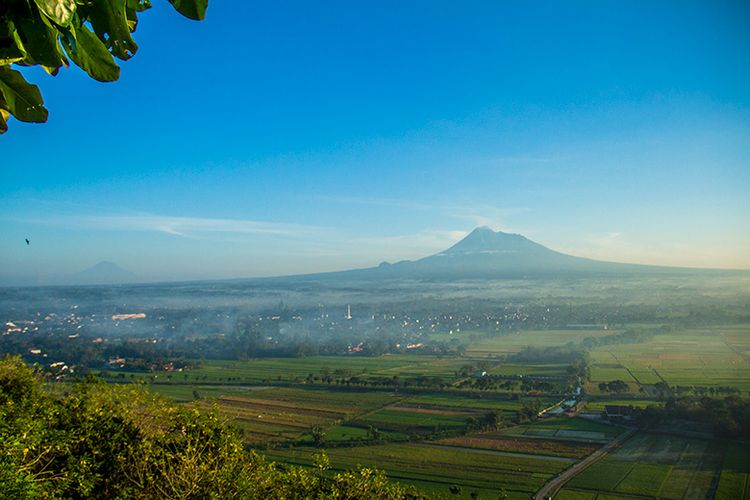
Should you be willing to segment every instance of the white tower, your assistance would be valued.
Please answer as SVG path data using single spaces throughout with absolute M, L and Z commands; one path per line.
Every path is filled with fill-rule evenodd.
M 345 317 L 347 320 L 351 320 L 352 319 L 350 307 L 350 304 L 347 304 L 347 313 Z

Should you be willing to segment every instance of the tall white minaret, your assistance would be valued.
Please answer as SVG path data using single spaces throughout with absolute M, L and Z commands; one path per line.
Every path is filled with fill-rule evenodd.
M 347 313 L 345 317 L 347 320 L 351 320 L 352 319 L 350 307 L 350 304 L 347 304 Z

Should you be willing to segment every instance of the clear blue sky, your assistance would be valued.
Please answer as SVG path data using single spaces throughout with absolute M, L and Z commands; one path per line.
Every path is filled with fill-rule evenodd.
M 183 279 L 272 275 L 351 268 L 424 255 L 442 250 L 478 224 L 520 233 L 555 249 L 602 259 L 660 264 L 750 268 L 750 4 L 744 1 L 522 2 L 375 1 L 371 2 L 232 2 L 212 0 L 206 21 L 198 23 L 180 18 L 164 0 L 156 0 L 153 10 L 143 13 L 135 36 L 141 51 L 122 66 L 121 80 L 112 84 L 95 83 L 74 67 L 53 78 L 33 68 L 26 76 L 40 86 L 51 114 L 47 125 L 28 125 L 13 121 L 9 132 L 1 138 L 0 274 L 41 281 L 109 259 L 146 279 Z

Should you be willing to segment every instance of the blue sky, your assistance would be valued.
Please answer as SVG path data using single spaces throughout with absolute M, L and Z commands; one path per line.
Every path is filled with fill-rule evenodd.
M 46 125 L 12 124 L 0 141 L 2 194 L 0 201 L 1 277 L 41 282 L 109 259 L 146 279 L 190 279 L 277 275 L 358 267 L 430 254 L 447 247 L 478 224 L 520 233 L 555 249 L 599 259 L 673 265 L 750 268 L 750 6 L 745 2 L 438 2 L 211 2 L 206 21 L 195 23 L 181 18 L 162 0 L 142 15 L 135 38 L 141 48 L 133 59 L 123 64 L 120 82 L 96 83 L 75 67 L 53 78 L 33 68 L 24 73 L 41 88 L 51 117 Z

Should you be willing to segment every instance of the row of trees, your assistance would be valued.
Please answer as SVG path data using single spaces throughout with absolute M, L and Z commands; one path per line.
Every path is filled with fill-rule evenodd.
M 686 421 L 698 423 L 703 427 L 711 430 L 717 436 L 737 438 L 750 438 L 750 399 L 740 397 L 735 395 L 719 399 L 707 397 L 695 398 L 691 397 L 675 398 L 669 398 L 663 407 L 651 406 L 644 409 L 638 416 L 638 422 L 642 427 L 651 428 L 668 424 L 675 421 Z
M 611 392 L 616 394 L 620 394 L 625 393 L 629 391 L 629 386 L 625 381 L 619 380 L 613 380 L 609 382 L 602 382 L 598 384 L 599 390 L 603 392 Z

